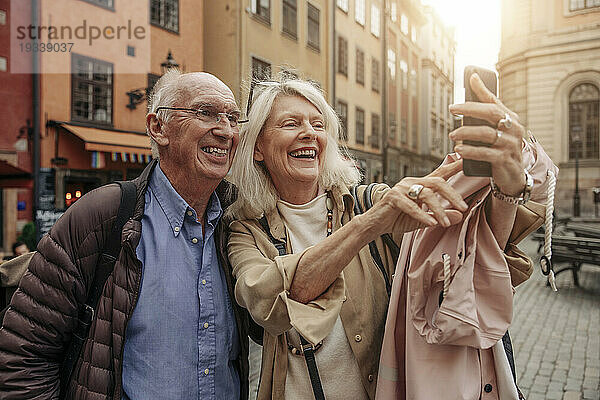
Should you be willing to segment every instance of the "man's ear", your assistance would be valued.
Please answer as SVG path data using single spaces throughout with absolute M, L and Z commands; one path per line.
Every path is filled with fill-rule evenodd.
M 259 148 L 258 143 L 256 143 L 254 149 L 254 155 L 253 157 L 255 161 L 259 162 L 264 161 L 264 156 L 262 152 Z
M 146 127 L 152 139 L 160 146 L 167 146 L 169 142 L 168 137 L 164 135 L 163 130 L 163 125 L 155 113 L 151 113 L 146 116 Z

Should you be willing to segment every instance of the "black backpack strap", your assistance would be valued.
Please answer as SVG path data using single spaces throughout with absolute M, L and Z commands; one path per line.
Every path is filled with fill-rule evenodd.
M 121 232 L 126 221 L 133 215 L 136 199 L 136 185 L 130 181 L 119 181 L 121 192 L 120 204 L 117 215 L 97 264 L 92 284 L 89 289 L 86 301 L 79 310 L 78 321 L 61 367 L 61 378 L 62 396 L 64 396 L 74 368 L 84 343 L 88 336 L 89 329 L 94 320 L 97 307 L 106 281 L 112 272 L 121 248 Z
M 299 336 L 312 387 L 314 396 L 316 400 L 325 400 L 325 398 L 321 383 L 320 376 L 319 376 L 314 353 L 314 348 L 300 333 Z M 274 246 L 277 248 L 280 256 L 287 255 L 286 246 L 286 242 L 276 239 L 271 233 L 270 228 L 267 220 L 265 216 L 262 216 L 258 221 Z M 250 337 L 257 343 L 262 345 L 262 337 L 264 332 L 261 328 L 260 334 L 260 344 L 256 337 Z M 258 332 L 255 328 L 251 335 L 258 336 Z M 256 323 L 256 328 L 260 328 L 257 324 Z
M 384 266 L 382 258 L 375 241 L 371 241 L 369 244 L 369 250 L 373 260 L 376 265 L 381 272 L 383 276 L 388 296 L 391 294 L 391 284 L 387 273 Z M 375 184 L 371 182 L 363 192 L 363 204 L 365 205 L 365 209 L 368 210 L 372 207 L 372 201 L 371 196 L 372 190 Z M 354 198 L 354 205 L 355 215 L 363 213 L 363 209 L 358 198 L 357 187 L 353 185 L 351 192 Z

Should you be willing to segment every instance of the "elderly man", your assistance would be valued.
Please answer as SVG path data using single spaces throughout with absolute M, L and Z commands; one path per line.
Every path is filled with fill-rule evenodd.
M 137 195 L 133 214 L 121 231 L 121 249 L 112 273 L 107 280 L 86 340 L 66 389 L 66 398 L 89 399 L 246 399 L 248 395 L 247 380 L 247 318 L 234 302 L 231 272 L 224 251 L 228 232 L 221 219 L 227 201 L 228 183 L 222 180 L 228 172 L 238 143 L 239 110 L 231 90 L 217 78 L 207 73 L 182 73 L 171 70 L 161 78 L 154 89 L 146 121 L 155 159 L 134 182 Z M 61 362 L 75 326 L 75 318 L 90 287 L 98 259 L 117 213 L 121 191 L 115 184 L 94 190 L 73 205 L 41 241 L 6 314 L 0 333 L 0 392 L 3 399 L 29 398 L 54 399 L 59 395 Z

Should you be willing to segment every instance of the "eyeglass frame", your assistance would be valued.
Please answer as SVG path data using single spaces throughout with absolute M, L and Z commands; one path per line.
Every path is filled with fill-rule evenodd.
M 215 123 L 219 123 L 221 120 L 221 116 L 224 115 L 227 120 L 230 127 L 232 128 L 237 127 L 238 124 L 245 123 L 249 122 L 249 120 L 242 120 L 238 118 L 237 122 L 232 126 L 230 117 L 235 115 L 234 114 L 222 112 L 217 112 L 213 114 L 218 118 L 215 121 Z M 195 109 L 189 108 L 175 107 L 160 106 L 155 110 L 155 114 L 162 110 L 187 111 L 195 113 L 199 112 L 202 108 Z

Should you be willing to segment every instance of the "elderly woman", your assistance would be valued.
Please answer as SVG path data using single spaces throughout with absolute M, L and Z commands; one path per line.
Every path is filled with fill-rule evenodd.
M 373 206 L 363 214 L 354 215 L 354 199 L 349 190 L 359 181 L 359 174 L 349 157 L 337 146 L 340 125 L 335 113 L 327 103 L 319 89 L 307 81 L 291 80 L 280 83 L 266 82 L 256 85 L 249 115 L 249 123 L 241 133 L 240 148 L 232 166 L 231 179 L 239 189 L 237 201 L 228 209 L 233 219 L 228 251 L 236 282 L 236 299 L 264 329 L 261 376 L 258 399 L 303 399 L 322 398 L 320 391 L 329 399 L 374 399 L 379 359 L 389 298 L 385 280 L 392 280 L 395 264 L 379 238 L 389 232 L 397 243 L 401 243 L 403 234 L 418 227 L 436 227 L 443 230 L 461 221 L 468 206 L 460 195 L 445 181 L 461 171 L 461 161 L 448 163 L 424 178 L 406 178 L 391 188 L 379 184 L 372 192 Z M 521 161 L 520 141 L 515 139 L 503 144 L 507 156 L 493 161 L 494 179 L 499 190 L 512 195 L 522 192 L 526 184 Z M 514 213 L 507 212 L 512 207 L 490 200 L 489 216 L 501 243 L 511 230 Z M 368 244 L 375 239 L 383 258 L 383 271 L 375 265 Z M 480 139 L 481 132 L 473 131 L 471 139 Z M 482 156 L 466 145 L 474 158 Z M 463 132 L 461 139 L 469 138 L 469 132 Z

